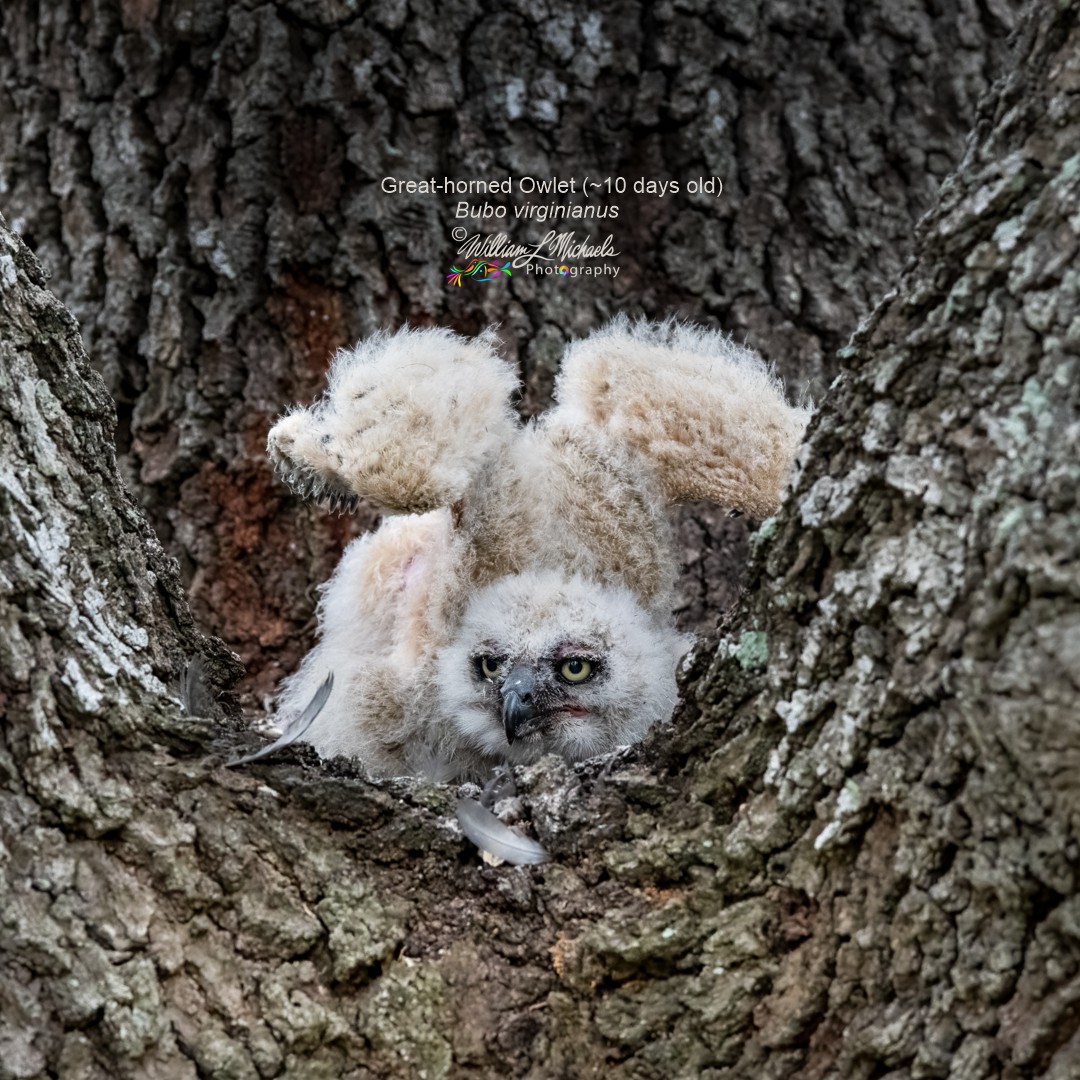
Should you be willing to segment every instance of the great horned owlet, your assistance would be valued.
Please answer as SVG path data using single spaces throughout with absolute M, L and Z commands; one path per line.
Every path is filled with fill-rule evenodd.
M 810 412 L 787 404 L 781 386 L 757 355 L 717 333 L 674 322 L 652 324 L 619 319 L 567 349 L 556 385 L 556 405 L 536 421 L 522 424 L 509 403 L 519 381 L 488 332 L 472 340 L 439 328 L 380 334 L 336 355 L 322 400 L 284 416 L 270 431 L 268 452 L 283 477 L 297 490 L 337 508 L 368 498 L 389 511 L 379 528 L 351 543 L 321 596 L 319 642 L 280 693 L 281 743 L 300 737 L 325 756 L 352 755 L 378 775 L 421 774 L 437 779 L 478 777 L 500 762 L 528 763 L 551 751 L 577 761 L 634 741 L 671 714 L 676 701 L 676 666 L 689 641 L 674 628 L 671 611 L 677 567 L 666 506 L 683 500 L 706 499 L 759 518 L 771 514 L 780 499 Z M 335 682 L 325 705 L 306 729 L 309 701 L 331 673 Z

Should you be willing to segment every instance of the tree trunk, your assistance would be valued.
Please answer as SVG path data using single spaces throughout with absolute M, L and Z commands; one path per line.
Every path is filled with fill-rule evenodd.
M 221 767 L 240 739 L 230 726 L 181 718 L 165 686 L 198 653 L 215 685 L 229 677 L 224 653 L 196 635 L 172 570 L 111 465 L 108 401 L 24 247 L 0 233 L 4 522 L 0 686 L 8 717 L 0 760 L 2 858 L 0 1077 L 651 1077 L 1067 1079 L 1080 1074 L 1080 651 L 1080 20 L 1076 3 L 1033 7 L 1011 74 L 984 100 L 963 162 L 920 227 L 914 259 L 843 355 L 844 369 L 809 434 L 792 498 L 756 535 L 745 600 L 723 629 L 691 654 L 677 723 L 606 769 L 548 760 L 518 775 L 527 816 L 555 859 L 539 869 L 483 866 L 453 824 L 453 790 L 407 782 L 371 784 L 340 761 L 320 768 L 307 750 L 241 773 Z M 285 9 L 299 41 L 312 32 L 310 9 Z M 443 85 L 433 77 L 400 93 L 431 96 Z M 472 26 L 471 47 L 490 33 L 484 22 Z
M 566 0 L 489 12 L 472 0 L 385 2 L 358 9 L 353 0 L 288 0 L 276 4 L 142 0 L 5 0 L 0 19 L 0 197 L 13 226 L 53 271 L 56 291 L 80 320 L 90 354 L 118 403 L 120 466 L 166 548 L 179 559 L 197 616 L 243 657 L 256 698 L 266 694 L 312 644 L 314 586 L 328 577 L 344 542 L 375 518 L 335 519 L 299 504 L 269 475 L 263 452 L 268 427 L 285 405 L 314 395 L 333 349 L 406 320 L 473 332 L 494 321 L 527 380 L 526 413 L 545 403 L 563 346 L 619 309 L 714 322 L 765 351 L 796 389 L 821 397 L 835 373 L 833 354 L 900 272 L 917 219 L 959 156 L 975 107 L 1000 59 L 1013 14 L 1007 0 L 899 7 L 891 0 L 850 9 L 836 0 L 810 5 L 606 3 L 586 14 Z M 521 274 L 501 283 L 447 288 L 457 198 L 381 193 L 382 177 L 467 179 L 510 176 L 623 176 L 629 183 L 611 227 L 619 278 L 535 281 Z M 687 629 L 709 628 L 736 594 L 747 529 L 707 507 L 690 507 L 678 520 L 686 565 L 678 611 Z M 687 195 L 688 181 L 716 174 L 725 185 L 720 199 Z M 684 190 L 661 197 L 634 193 L 633 180 L 678 181 Z M 533 225 L 509 228 L 517 243 L 543 235 Z

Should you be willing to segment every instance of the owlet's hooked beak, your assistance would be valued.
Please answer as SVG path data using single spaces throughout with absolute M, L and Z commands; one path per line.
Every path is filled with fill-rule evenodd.
M 536 684 L 534 674 L 529 667 L 520 664 L 511 669 L 499 690 L 502 697 L 502 717 L 507 741 L 512 745 L 518 735 L 529 734 L 527 730 L 530 721 L 537 716 L 535 701 Z

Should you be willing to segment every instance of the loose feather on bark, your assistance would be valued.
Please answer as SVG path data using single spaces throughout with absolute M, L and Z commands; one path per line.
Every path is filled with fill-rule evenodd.
M 464 835 L 481 850 L 514 865 L 534 865 L 548 862 L 551 857 L 543 846 L 506 825 L 493 813 L 474 800 L 465 798 L 458 801 L 457 816 Z
M 325 705 L 333 689 L 334 677 L 332 671 L 318 688 L 309 703 L 300 715 L 291 723 L 277 740 L 256 752 L 228 762 L 228 767 L 235 767 L 253 762 L 289 745 L 303 736 Z

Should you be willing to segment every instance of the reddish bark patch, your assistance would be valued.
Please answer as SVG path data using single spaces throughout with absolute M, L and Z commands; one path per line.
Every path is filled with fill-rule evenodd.
M 209 533 L 213 553 L 196 573 L 189 590 L 192 604 L 206 627 L 219 636 L 239 655 L 247 670 L 240 689 L 250 691 L 257 702 L 272 691 L 281 677 L 294 670 L 314 639 L 316 598 L 308 583 L 329 578 L 344 547 L 375 515 L 357 518 L 335 517 L 293 498 L 273 476 L 268 464 L 254 456 L 225 470 L 209 462 L 183 488 L 183 511 Z
M 283 336 L 292 359 L 297 378 L 295 393 L 301 397 L 310 397 L 321 390 L 330 359 L 336 351 L 349 343 L 351 336 L 345 320 L 341 295 L 338 291 L 320 283 L 286 275 L 280 287 L 271 294 L 266 305 L 269 314 Z

